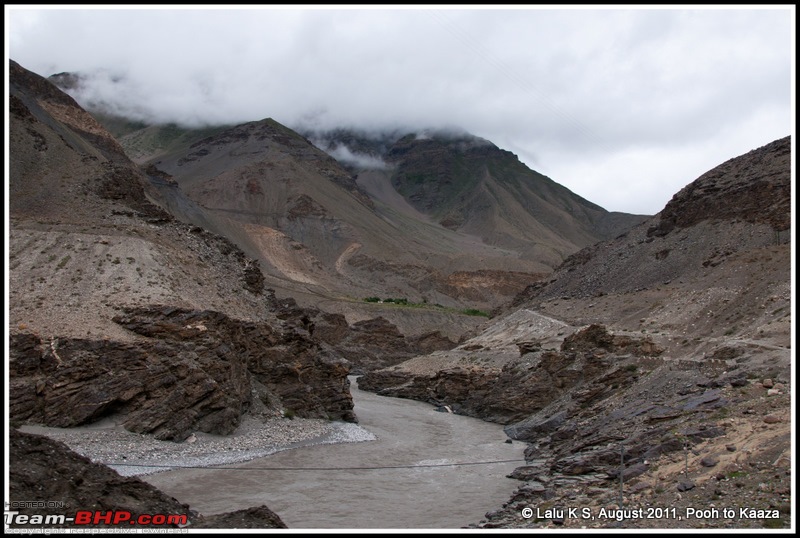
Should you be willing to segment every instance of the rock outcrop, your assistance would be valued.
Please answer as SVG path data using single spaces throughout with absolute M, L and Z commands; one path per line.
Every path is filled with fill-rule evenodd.
M 292 297 L 277 299 L 274 290 L 268 289 L 266 295 L 268 304 L 278 319 L 320 342 L 328 345 L 351 363 L 353 373 L 361 373 L 387 367 L 419 355 L 439 350 L 446 350 L 454 347 L 458 344 L 436 330 L 412 337 L 402 334 L 397 326 L 381 316 L 348 324 L 344 315 L 328 313 L 312 307 L 300 307 Z
M 489 366 L 465 362 L 439 370 L 432 374 L 415 374 L 401 368 L 390 368 L 367 373 L 359 379 L 359 388 L 383 395 L 421 400 L 436 405 L 447 405 L 458 413 L 502 423 L 514 422 L 543 409 L 562 396 L 570 393 L 579 404 L 586 406 L 619 388 L 631 384 L 636 372 L 635 360 L 630 357 L 659 356 L 663 351 L 650 340 L 611 335 L 601 325 L 592 325 L 566 338 L 559 351 L 522 347 L 522 356 L 501 366 Z
M 264 506 L 206 517 L 138 478 L 121 476 L 107 466 L 95 463 L 71 450 L 64 444 L 39 435 L 24 433 L 12 428 L 10 434 L 9 506 L 5 508 L 28 517 L 58 515 L 74 518 L 77 511 L 95 511 L 103 513 L 128 513 L 130 518 L 117 524 L 130 530 L 130 521 L 141 515 L 185 516 L 185 522 L 149 526 L 167 528 L 287 528 L 278 516 Z M 84 530 L 115 526 L 111 524 L 80 525 Z M 76 527 L 74 523 L 48 524 L 47 528 Z M 11 527 L 38 527 L 41 531 L 42 525 L 30 524 Z
M 659 222 L 648 229 L 648 235 L 663 236 L 677 228 L 686 228 L 705 220 L 728 220 L 739 219 L 752 223 L 766 223 L 778 232 L 788 230 L 791 224 L 791 187 L 786 177 L 791 158 L 791 142 L 789 136 L 732 159 L 705 173 L 676 194 L 659 214 Z
M 114 320 L 121 326 L 146 338 L 128 342 L 106 340 L 55 338 L 46 343 L 31 333 L 14 334 L 11 344 L 11 419 L 67 428 L 87 424 L 108 416 L 119 416 L 126 429 L 140 433 L 149 433 L 160 439 L 184 440 L 193 430 L 226 435 L 236 430 L 243 412 L 282 411 L 300 417 L 355 421 L 347 376 L 350 368 L 347 362 L 308 338 L 292 330 L 280 331 L 265 323 L 243 322 L 214 311 L 195 311 L 163 306 L 129 308 Z

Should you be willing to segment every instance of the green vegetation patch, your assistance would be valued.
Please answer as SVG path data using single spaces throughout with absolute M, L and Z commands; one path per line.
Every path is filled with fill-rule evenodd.
M 380 299 L 379 297 L 371 296 L 363 299 L 363 301 L 370 303 L 390 304 L 404 307 L 433 309 L 463 314 L 469 316 L 479 316 L 489 318 L 491 317 L 489 313 L 479 309 L 471 308 L 460 310 L 449 308 L 437 303 L 432 305 L 426 301 L 420 302 L 412 302 L 405 298 L 390 298 Z
M 486 312 L 478 309 L 469 308 L 462 311 L 465 315 L 472 316 L 480 316 L 489 318 L 490 317 L 489 313 Z

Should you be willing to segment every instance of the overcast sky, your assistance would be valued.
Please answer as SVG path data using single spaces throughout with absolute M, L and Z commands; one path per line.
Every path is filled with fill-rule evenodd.
M 590 9 L 458 8 L 348 9 L 151 9 L 46 9 L 6 6 L 6 56 L 42 76 L 72 70 L 94 75 L 91 95 L 128 114 L 154 120 L 196 124 L 242 122 L 271 117 L 291 127 L 310 122 L 320 127 L 460 127 L 515 153 L 524 163 L 608 210 L 648 214 L 658 213 L 679 189 L 719 163 L 793 133 L 794 5 L 768 8 L 652 9 L 621 8 Z

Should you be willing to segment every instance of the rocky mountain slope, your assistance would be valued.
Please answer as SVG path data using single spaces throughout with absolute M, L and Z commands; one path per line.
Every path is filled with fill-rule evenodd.
M 270 418 L 287 410 L 298 416 L 355 420 L 347 375 L 351 367 L 340 355 L 298 328 L 303 320 L 282 320 L 271 309 L 275 298 L 265 289 L 258 263 L 225 239 L 179 221 L 154 203 L 157 193 L 111 135 L 66 95 L 41 77 L 10 62 L 9 293 L 9 419 L 14 424 L 30 423 L 66 427 L 110 419 L 130 430 L 163 439 L 182 440 L 195 431 L 223 434 L 234 431 L 245 413 L 262 417 L 266 429 Z M 108 468 L 91 464 L 46 440 L 11 431 L 11 501 L 64 499 L 70 509 L 125 509 L 134 512 L 187 510 L 143 483 L 121 478 Z M 282 526 L 280 519 L 263 507 L 231 515 L 224 524 Z M 211 519 L 205 522 L 213 526 L 224 522 Z M 193 523 L 202 524 L 195 513 Z
M 644 216 L 608 212 L 522 164 L 514 154 L 499 148 L 489 141 L 458 130 L 429 130 L 413 133 L 398 131 L 372 132 L 338 129 L 334 131 L 305 133 L 314 143 L 336 158 L 356 176 L 358 182 L 373 199 L 394 211 L 427 219 L 445 228 L 481 238 L 484 243 L 518 251 L 522 260 L 534 260 L 551 268 L 560 264 L 566 256 L 578 249 L 601 240 L 611 238 L 644 220 Z
M 428 135 L 407 135 L 397 140 L 385 155 L 386 161 L 394 168 L 391 178 L 392 185 L 413 206 L 446 227 L 481 237 L 486 243 L 520 250 L 522 259 L 534 259 L 555 266 L 574 250 L 617 235 L 643 220 L 643 216 L 608 212 L 522 164 L 513 153 L 500 149 L 489 141 L 464 133 L 435 132 Z
M 489 527 L 597 526 L 672 527 L 787 527 L 791 521 L 789 511 L 791 396 L 790 138 L 784 138 L 722 164 L 680 191 L 659 215 L 615 239 L 586 248 L 567 259 L 546 282 L 534 284 L 480 334 L 451 350 L 432 353 L 362 377 L 358 386 L 381 393 L 424 400 L 466 414 L 504 423 L 510 437 L 528 442 L 528 466 L 518 469 L 514 476 L 526 482 L 510 502 L 478 525 Z M 521 508 L 586 507 L 598 515 L 600 508 L 674 507 L 682 514 L 690 507 L 706 507 L 710 504 L 772 510 L 776 517 L 737 517 L 690 520 L 626 520 L 620 524 L 612 517 L 570 521 L 554 516 L 525 520 Z M 619 472 L 624 486 L 623 505 L 619 504 Z
M 270 119 L 235 126 L 191 129 L 170 125 L 147 125 L 109 113 L 101 103 L 87 103 L 95 117 L 116 134 L 129 156 L 145 166 L 162 204 L 179 218 L 228 238 L 260 263 L 269 286 L 309 307 L 326 301 L 326 310 L 342 313 L 352 322 L 361 316 L 358 300 L 368 297 L 401 297 L 418 304 L 441 304 L 448 307 L 492 309 L 548 273 L 568 255 L 597 240 L 609 238 L 641 221 L 643 217 L 607 212 L 521 164 L 514 155 L 472 135 L 437 132 L 430 136 L 393 132 L 365 134 L 343 129 L 324 133 L 303 132 L 328 154 L 295 132 Z M 80 96 L 85 82 L 79 74 L 63 73 L 50 77 L 53 82 Z M 395 324 L 396 308 L 381 313 Z M 436 325 L 445 326 L 446 317 Z
M 332 299 L 362 299 L 369 296 L 406 298 L 416 303 L 442 304 L 446 306 L 483 308 L 494 306 L 514 288 L 515 293 L 550 269 L 545 262 L 521 258 L 517 250 L 489 245 L 477 237 L 447 229 L 419 215 L 379 209 L 363 187 L 340 164 L 300 136 L 270 119 L 238 126 L 194 143 L 188 150 L 169 153 L 149 162 L 169 177 L 190 202 L 192 208 L 180 216 L 229 238 L 259 261 L 271 285 L 303 300 L 302 295 L 311 294 Z M 489 269 L 503 276 L 498 286 L 483 277 L 478 271 Z M 466 287 L 483 291 L 464 296 L 461 286 L 450 285 L 453 280 L 466 281 Z M 174 199 L 175 189 L 169 185 L 161 189 L 165 198 Z M 187 204 L 174 202 L 176 208 Z

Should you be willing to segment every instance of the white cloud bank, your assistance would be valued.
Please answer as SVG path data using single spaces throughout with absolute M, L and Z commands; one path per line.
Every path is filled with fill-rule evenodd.
M 7 55 L 43 77 L 68 70 L 91 74 L 93 84 L 81 98 L 101 101 L 115 110 L 147 119 L 197 124 L 242 122 L 271 117 L 290 126 L 385 128 L 407 127 L 411 129 L 456 125 L 517 154 L 524 163 L 606 209 L 647 214 L 658 212 L 678 189 L 720 163 L 793 132 L 794 6 L 729 8 L 507 9 L 279 9 L 275 8 L 161 9 L 138 7 L 126 9 L 47 9 L 6 6 Z

